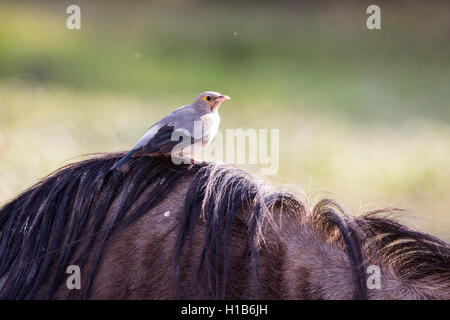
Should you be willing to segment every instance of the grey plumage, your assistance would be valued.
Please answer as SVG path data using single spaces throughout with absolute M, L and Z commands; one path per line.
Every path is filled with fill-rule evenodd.
M 206 147 L 215 137 L 219 128 L 220 120 L 218 109 L 221 103 L 230 98 L 217 92 L 208 91 L 203 93 L 191 104 L 180 107 L 169 114 L 152 126 L 137 143 L 135 147 L 126 155 L 117 162 L 111 169 L 126 172 L 133 158 L 144 156 L 161 155 L 170 155 L 173 148 L 182 140 L 172 140 L 173 134 L 177 131 L 183 131 L 188 134 L 191 140 L 188 147 L 182 149 L 183 156 L 189 156 L 193 144 L 202 148 Z M 201 125 L 201 132 L 197 132 L 196 122 Z

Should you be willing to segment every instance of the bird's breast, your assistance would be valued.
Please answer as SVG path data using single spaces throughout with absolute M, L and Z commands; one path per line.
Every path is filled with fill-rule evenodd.
M 220 118 L 218 114 L 219 113 L 211 113 L 201 117 L 202 121 L 202 134 L 203 144 L 206 145 L 210 143 L 214 138 L 217 134 L 220 123 Z

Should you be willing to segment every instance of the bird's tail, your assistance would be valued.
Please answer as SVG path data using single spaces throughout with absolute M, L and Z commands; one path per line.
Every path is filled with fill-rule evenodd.
M 129 171 L 130 168 L 129 163 L 132 159 L 131 157 L 134 152 L 134 150 L 133 150 L 124 156 L 110 168 L 110 171 L 116 170 L 121 171 L 125 173 Z

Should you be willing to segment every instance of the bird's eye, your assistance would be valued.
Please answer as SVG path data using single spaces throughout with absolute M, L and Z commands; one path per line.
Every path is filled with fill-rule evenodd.
M 209 96 L 207 96 L 207 100 L 210 101 L 211 99 L 211 97 Z

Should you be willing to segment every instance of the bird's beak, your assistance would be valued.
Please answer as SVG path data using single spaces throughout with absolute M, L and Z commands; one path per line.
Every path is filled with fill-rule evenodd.
M 231 99 L 230 97 L 225 95 L 220 95 L 222 96 L 219 96 L 214 100 L 220 102 L 227 100 L 230 100 Z

